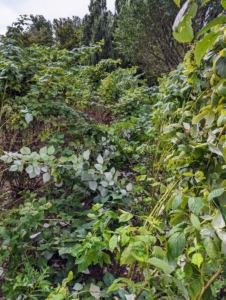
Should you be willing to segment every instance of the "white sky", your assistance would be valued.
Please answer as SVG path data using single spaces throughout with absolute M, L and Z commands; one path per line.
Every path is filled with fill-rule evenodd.
M 7 26 L 10 26 L 13 22 L 17 21 L 18 15 L 31 15 L 29 14 L 38 15 L 42 15 L 48 20 L 52 21 L 54 18 L 78 16 L 81 18 L 88 12 L 88 5 L 90 4 L 90 0 L 0 0 L 0 34 L 5 34 Z M 115 0 L 107 0 L 107 5 L 108 9 L 114 12 L 114 6 Z

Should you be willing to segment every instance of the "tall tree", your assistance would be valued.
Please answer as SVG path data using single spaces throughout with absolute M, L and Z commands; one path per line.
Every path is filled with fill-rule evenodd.
M 81 20 L 78 16 L 74 16 L 71 18 L 66 18 L 54 19 L 53 22 L 53 30 L 54 28 L 56 42 L 59 48 L 64 49 L 71 50 L 80 46 L 81 36 L 82 33 L 81 28 Z
M 22 35 L 22 39 L 24 43 L 25 46 L 30 46 L 28 45 L 34 44 L 46 46 L 52 46 L 54 43 L 53 33 L 52 24 L 50 21 L 46 20 L 44 16 L 43 15 L 39 15 L 33 16 L 35 15 L 30 15 L 30 18 L 31 22 L 28 26 L 25 31 Z
M 113 16 L 111 12 L 107 10 L 107 5 L 106 0 L 91 0 L 89 7 L 89 14 L 85 15 L 82 25 L 82 44 L 86 46 L 91 45 L 89 44 L 99 42 L 104 39 L 103 51 L 91 56 L 91 61 L 93 64 L 97 63 L 100 59 L 112 57 L 112 53 L 113 49 L 112 44 L 113 34 L 112 36 L 113 30 Z

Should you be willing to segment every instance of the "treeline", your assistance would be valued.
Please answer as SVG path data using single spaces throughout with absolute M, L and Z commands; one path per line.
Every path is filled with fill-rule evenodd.
M 78 47 L 84 46 L 88 46 L 102 41 L 102 51 L 91 55 L 89 60 L 89 64 L 94 65 L 102 59 L 112 58 L 121 60 L 123 67 L 138 66 L 139 73 L 144 73 L 146 78 L 151 85 L 156 83 L 156 79 L 163 74 L 168 73 L 177 67 L 178 63 L 182 61 L 185 53 L 188 49 L 189 45 L 180 44 L 173 38 L 172 31 L 173 23 L 178 12 L 178 8 L 172 0 L 157 1 L 155 0 L 115 0 L 115 9 L 114 13 L 108 10 L 106 0 L 90 0 L 89 13 L 85 15 L 83 19 L 76 16 L 65 18 L 55 19 L 51 22 L 41 15 L 30 15 L 25 23 L 25 27 L 20 33 L 22 46 L 27 47 L 33 44 L 44 46 L 51 46 L 55 45 L 61 49 L 71 50 Z M 220 13 L 222 13 L 222 8 L 220 4 L 221 0 L 214 0 L 201 6 L 196 19 L 194 29 L 196 32 Z M 15 28 L 9 26 L 6 35 L 8 38 Z

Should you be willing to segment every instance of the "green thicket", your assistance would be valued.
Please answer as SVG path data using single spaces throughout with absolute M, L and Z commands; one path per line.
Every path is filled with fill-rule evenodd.
M 159 85 L 150 88 L 137 72 L 137 67 L 121 68 L 121 60 L 103 59 L 94 65 L 90 65 L 90 58 L 102 52 L 100 44 L 70 50 L 36 45 L 24 46 L 22 38 L 24 20 L 18 20 L 0 46 L 0 159 L 1 165 L 0 177 L 0 259 L 3 299 L 42 299 L 53 300 L 76 299 L 121 299 L 125 300 L 162 299 L 182 299 L 193 300 L 225 298 L 226 272 L 225 268 L 226 240 L 226 190 L 226 106 L 226 16 L 220 15 L 197 32 L 195 19 L 200 2 L 188 1 L 186 9 L 181 9 L 174 23 L 173 36 L 180 42 L 190 42 L 190 48 L 183 60 L 173 71 L 159 79 Z M 221 5 L 226 8 L 223 0 Z

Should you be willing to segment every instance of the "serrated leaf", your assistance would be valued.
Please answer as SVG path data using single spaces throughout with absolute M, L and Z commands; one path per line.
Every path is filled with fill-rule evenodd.
M 217 189 L 213 191 L 209 194 L 208 199 L 209 201 L 213 199 L 214 198 L 221 196 L 224 192 L 225 191 L 224 188 L 219 188 L 221 189 Z
M 26 113 L 25 118 L 26 122 L 29 123 L 32 121 L 33 121 L 33 115 L 30 113 Z
M 45 173 L 44 175 L 43 173 L 43 182 L 45 183 L 49 181 L 51 177 L 49 173 Z
M 50 155 L 54 154 L 55 150 L 55 149 L 53 145 L 49 147 L 47 151 L 48 155 Z
M 125 222 L 133 218 L 133 215 L 132 214 L 128 212 L 129 213 L 125 213 L 121 215 L 120 214 L 119 221 L 120 222 Z
M 102 169 L 102 165 L 100 164 L 96 164 L 93 166 L 97 169 L 95 170 L 101 171 Z
M 18 166 L 16 165 L 12 165 L 9 170 L 10 171 L 17 171 L 18 170 Z
M 47 147 L 46 146 L 42 148 L 39 150 L 40 155 L 41 154 L 47 154 Z
M 186 242 L 185 238 L 185 234 L 184 234 L 183 230 L 175 232 L 173 235 L 171 235 L 168 241 L 168 249 L 167 253 L 170 260 L 173 260 L 177 258 L 182 254 L 185 247 Z
M 90 150 L 86 150 L 83 154 L 83 158 L 86 160 L 89 160 L 90 154 Z
M 115 278 L 111 273 L 107 272 L 104 274 L 103 280 L 106 286 L 109 287 L 112 283 L 113 285 L 113 283 L 115 279 Z
M 219 251 L 215 243 L 211 237 L 207 237 L 203 240 L 203 244 L 207 253 L 212 260 L 217 259 L 219 255 Z
M 192 260 L 191 262 L 196 265 L 200 268 L 201 265 L 203 261 L 204 260 L 202 255 L 200 254 L 202 253 L 195 253 L 194 255 L 193 253 Z
M 191 214 L 190 219 L 193 226 L 198 230 L 200 230 L 200 222 L 198 217 L 193 214 Z
M 182 197 L 179 195 L 177 195 L 174 199 L 172 203 L 172 209 L 174 210 L 180 205 L 182 201 Z
M 97 187 L 97 182 L 95 181 L 89 181 L 89 188 L 94 191 L 96 191 Z
M 157 268 L 159 268 L 165 271 L 167 271 L 172 270 L 172 266 L 171 266 L 166 262 L 163 260 L 153 257 L 149 259 L 148 258 L 147 263 L 148 263 L 156 267 Z
M 102 156 L 99 154 L 97 158 L 97 162 L 100 164 L 103 164 L 104 161 Z
M 203 202 L 202 198 L 196 197 L 192 197 L 190 198 L 189 198 L 188 202 L 188 206 L 191 211 L 196 215 L 200 215 L 199 214 L 204 206 L 204 202 Z
M 202 284 L 199 278 L 195 280 L 194 280 L 190 283 L 188 288 L 189 292 L 189 296 L 191 297 L 192 300 L 198 299 L 197 298 L 200 293 L 202 289 Z
M 34 167 L 31 165 L 30 165 L 25 169 L 28 174 L 30 174 L 34 172 Z
M 109 249 L 112 253 L 117 245 L 118 239 L 116 235 L 113 235 L 110 240 L 109 243 Z
M 28 147 L 22 147 L 20 150 L 20 152 L 24 155 L 28 155 L 32 152 L 31 151 Z

